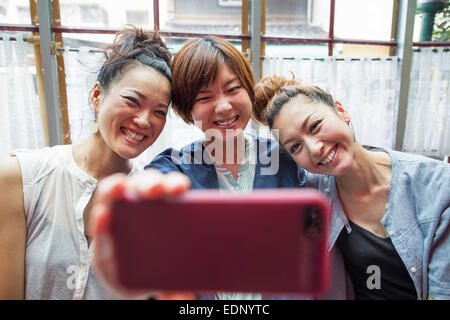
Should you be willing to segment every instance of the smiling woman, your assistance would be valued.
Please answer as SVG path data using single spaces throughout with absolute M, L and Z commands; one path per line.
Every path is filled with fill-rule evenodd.
M 256 117 L 262 122 L 279 131 L 280 142 L 297 164 L 309 171 L 306 185 L 327 192 L 332 201 L 333 215 L 329 246 L 330 250 L 340 250 L 358 299 L 426 299 L 430 297 L 441 299 L 450 299 L 450 284 L 448 274 L 450 263 L 447 255 L 450 245 L 450 166 L 444 162 L 392 150 L 359 145 L 350 126 L 350 117 L 339 102 L 333 100 L 331 95 L 317 87 L 303 85 L 299 82 L 272 75 L 262 79 L 256 86 Z M 371 273 L 374 269 L 381 270 L 379 284 L 374 288 Z
M 102 284 L 92 265 L 93 247 L 88 222 L 91 200 L 99 180 L 118 172 L 128 175 L 138 171 L 129 160 L 137 157 L 157 139 L 164 127 L 171 98 L 170 52 L 157 34 L 145 32 L 138 28 L 130 27 L 119 32 L 114 41 L 105 51 L 105 59 L 89 96 L 97 119 L 89 139 L 80 144 L 56 146 L 39 150 L 17 150 L 12 153 L 12 157 L 0 164 L 0 202 L 3 206 L 0 215 L 0 299 L 108 299 L 117 298 L 116 294 Z

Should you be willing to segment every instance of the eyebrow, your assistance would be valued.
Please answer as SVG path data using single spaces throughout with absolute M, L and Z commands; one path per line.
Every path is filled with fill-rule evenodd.
M 306 125 L 313 114 L 312 112 L 303 122 L 301 126 L 301 130 L 303 131 Z M 292 137 L 288 139 L 283 143 L 282 144 L 286 149 L 286 144 L 287 144 L 296 138 L 294 137 L 296 136 Z
M 240 81 L 238 77 L 236 77 L 231 79 L 227 81 L 226 81 L 222 87 L 226 87 L 227 86 L 231 83 L 237 80 Z M 210 92 L 210 90 L 206 90 L 208 89 L 204 90 L 199 90 L 198 93 L 205 93 Z

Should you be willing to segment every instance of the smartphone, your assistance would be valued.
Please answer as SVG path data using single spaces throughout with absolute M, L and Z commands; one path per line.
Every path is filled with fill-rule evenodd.
M 250 193 L 237 193 L 214 190 L 190 190 L 178 196 L 167 196 L 157 200 L 142 200 L 118 201 L 113 205 L 111 223 L 120 282 L 125 288 L 176 291 L 192 291 L 204 293 L 221 292 L 269 293 L 278 294 L 308 294 L 319 295 L 325 291 L 329 282 L 329 259 L 327 247 L 331 210 L 329 199 L 317 190 L 303 189 L 257 189 Z

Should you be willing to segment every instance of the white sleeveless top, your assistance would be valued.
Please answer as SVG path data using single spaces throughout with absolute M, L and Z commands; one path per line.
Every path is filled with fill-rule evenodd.
M 103 285 L 92 263 L 95 238 L 89 246 L 84 233 L 84 226 L 83 213 L 97 185 L 97 180 L 91 177 L 77 166 L 73 158 L 71 145 L 63 145 L 37 150 L 14 150 L 11 155 L 15 155 L 19 161 L 22 173 L 24 200 L 24 209 L 26 217 L 27 231 L 25 263 L 25 299 L 114 299 L 118 298 L 112 291 Z

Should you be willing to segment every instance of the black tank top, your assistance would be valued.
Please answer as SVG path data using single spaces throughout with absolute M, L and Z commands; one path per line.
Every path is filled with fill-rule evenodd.
M 417 294 L 412 280 L 403 262 L 394 247 L 390 238 L 381 238 L 369 231 L 348 220 L 353 231 L 349 234 L 344 227 L 337 240 L 336 244 L 343 254 L 345 266 L 354 286 L 355 294 L 356 299 L 371 299 L 382 300 L 386 299 L 403 300 L 417 299 Z

